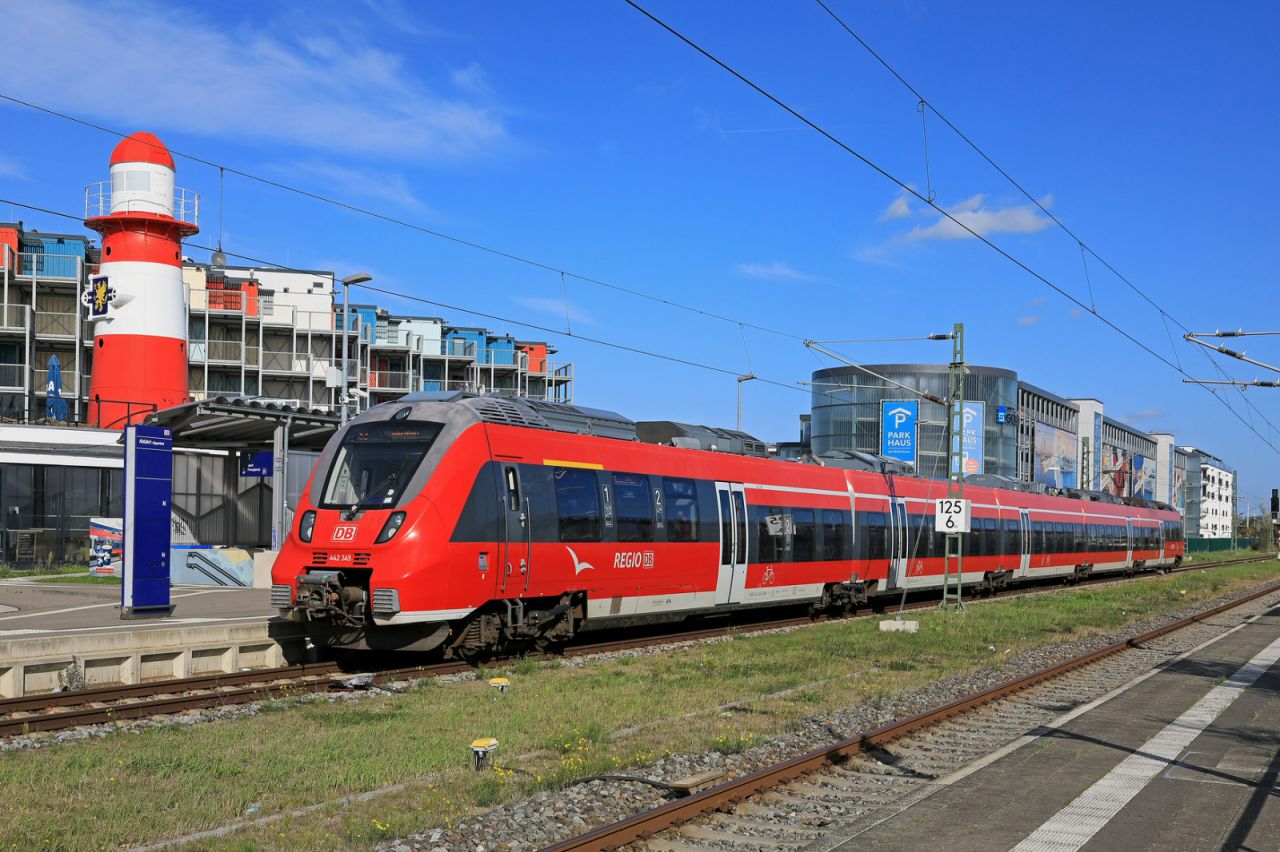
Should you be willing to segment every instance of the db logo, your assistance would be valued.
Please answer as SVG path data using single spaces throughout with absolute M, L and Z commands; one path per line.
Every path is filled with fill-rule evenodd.
M 355 542 L 358 527 L 354 525 L 340 525 L 335 527 L 332 536 L 332 541 L 337 542 Z

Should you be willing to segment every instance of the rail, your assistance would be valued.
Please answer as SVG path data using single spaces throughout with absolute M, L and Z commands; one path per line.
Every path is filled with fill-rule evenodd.
M 1280 590 L 1278 582 L 1218 606 L 1002 684 L 954 700 L 933 709 L 883 725 L 856 736 L 839 741 L 626 819 L 599 828 L 550 847 L 550 852 L 568 852 L 579 850 L 617 849 L 771 789 L 796 778 L 816 771 L 976 708 L 1131 648 L 1135 648 L 1166 634 L 1203 621 L 1224 612 Z

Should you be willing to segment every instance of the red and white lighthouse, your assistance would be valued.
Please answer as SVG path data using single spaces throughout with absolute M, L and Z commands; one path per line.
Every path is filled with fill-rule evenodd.
M 140 131 L 121 141 L 110 157 L 110 181 L 86 187 L 86 226 L 102 234 L 101 266 L 83 297 L 95 329 L 89 399 L 89 421 L 106 428 L 119 428 L 140 421 L 153 411 L 188 402 L 187 308 L 181 268 L 181 239 L 197 232 L 198 195 L 174 187 L 175 163 L 169 151 L 155 135 Z

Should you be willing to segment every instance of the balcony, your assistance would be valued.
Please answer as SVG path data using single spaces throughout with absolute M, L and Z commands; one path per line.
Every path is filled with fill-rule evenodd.
M 25 383 L 27 372 L 27 366 L 22 364 L 0 364 L 0 388 L 8 390 L 25 390 Z
M 89 183 L 85 189 L 85 220 L 121 212 L 138 212 L 168 215 L 181 222 L 196 226 L 198 222 L 200 196 L 195 192 L 179 187 L 174 187 L 172 198 L 168 200 L 168 209 L 156 210 L 157 204 L 144 199 L 149 193 L 145 190 L 136 190 L 123 186 L 113 187 L 113 180 Z
M 469 380 L 456 380 L 435 379 L 427 378 L 422 381 L 422 390 L 431 392 L 474 391 L 476 387 L 474 383 Z
M 0 332 L 10 332 L 25 333 L 28 327 L 29 307 L 21 305 L 0 306 Z
M 404 371 L 397 371 L 370 369 L 368 379 L 368 390 L 373 391 L 393 391 L 408 392 L 411 388 L 411 373 Z
M 441 354 L 447 357 L 453 357 L 476 358 L 476 342 L 460 338 L 449 338 L 441 341 Z
M 37 337 L 75 339 L 78 335 L 79 316 L 74 312 L 60 312 L 36 311 L 34 315 L 34 333 Z
M 42 281 L 59 281 L 78 284 L 82 280 L 83 268 L 83 261 L 79 256 L 48 254 L 41 252 L 26 252 L 17 254 L 16 277 L 20 279 L 38 279 Z
M 61 370 L 62 384 L 60 395 L 70 403 L 74 401 L 79 383 L 76 370 L 64 368 Z M 33 373 L 33 383 L 32 387 L 37 396 L 47 397 L 49 373 L 48 369 L 35 369 Z

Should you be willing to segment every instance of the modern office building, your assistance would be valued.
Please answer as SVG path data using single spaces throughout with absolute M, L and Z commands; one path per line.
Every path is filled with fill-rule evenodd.
M 812 373 L 812 416 L 810 431 L 811 450 L 818 455 L 831 451 L 880 452 L 883 402 L 918 402 L 916 472 L 931 479 L 947 477 L 946 405 L 920 396 L 924 394 L 943 401 L 949 394 L 949 374 L 947 365 L 907 364 L 884 364 L 865 367 L 833 367 Z M 1018 430 L 1008 413 L 1017 407 L 1017 375 L 1012 371 L 995 367 L 969 366 L 965 399 L 978 404 L 970 409 L 982 426 L 971 425 L 981 461 L 974 460 L 977 470 L 969 471 L 1016 478 L 1018 469 Z M 1000 421 L 1000 409 L 1005 410 L 1006 420 Z
M 1062 396 L 1019 380 L 1012 370 L 986 366 L 970 366 L 965 381 L 966 445 L 982 458 L 968 460 L 969 472 L 992 474 L 1057 488 L 1101 491 L 1118 497 L 1147 499 L 1187 508 L 1189 529 L 1203 528 L 1206 535 L 1228 534 L 1231 506 L 1205 504 L 1203 524 L 1199 517 L 1203 476 L 1206 482 L 1203 500 L 1232 498 L 1219 496 L 1235 481 L 1220 459 L 1190 448 L 1177 449 L 1172 435 L 1153 435 L 1107 416 L 1102 400 Z M 947 458 L 945 408 L 940 402 L 949 392 L 947 364 L 880 364 L 829 368 L 813 372 L 810 450 L 817 455 L 838 450 L 893 454 L 884 443 L 888 413 L 905 402 L 918 406 L 913 458 L 915 471 L 930 478 L 945 478 Z

